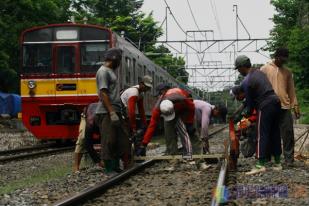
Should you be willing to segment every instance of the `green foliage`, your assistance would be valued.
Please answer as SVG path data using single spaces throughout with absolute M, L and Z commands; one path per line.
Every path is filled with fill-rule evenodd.
M 52 167 L 51 169 L 38 170 L 38 172 L 34 173 L 29 176 L 25 176 L 22 178 L 12 181 L 7 182 L 7 184 L 4 184 L 0 186 L 0 195 L 7 194 L 12 192 L 18 189 L 30 187 L 36 184 L 38 184 L 59 179 L 64 179 L 66 175 L 70 173 L 71 169 L 72 168 L 68 165 L 57 165 L 56 167 Z
M 301 107 L 301 113 L 304 115 L 301 120 L 303 122 L 309 123 L 308 97 L 309 89 L 309 69 L 309 14 L 309 4 L 308 0 L 273 0 L 270 2 L 274 5 L 277 12 L 274 16 L 273 20 L 275 24 L 274 28 L 271 33 L 272 40 L 270 41 L 268 46 L 270 51 L 275 51 L 276 48 L 281 47 L 285 47 L 289 49 L 290 55 L 290 60 L 288 66 L 292 71 L 294 76 L 294 81 L 296 85 L 298 92 L 298 100 Z
M 300 122 L 304 124 L 309 124 L 309 88 L 305 88 L 307 89 L 304 89 L 297 91 L 298 102 L 300 106 L 301 115 Z
M 148 57 L 158 65 L 162 66 L 165 70 L 175 78 L 180 81 L 186 84 L 188 82 L 188 78 L 189 74 L 186 71 L 184 66 L 185 62 L 183 57 L 173 57 L 173 56 L 167 48 L 161 45 L 157 47 L 153 46 L 148 48 L 148 52 L 146 54 Z
M 18 81 L 19 51 L 18 41 L 21 33 L 24 29 L 34 26 L 43 25 L 50 23 L 66 22 L 70 14 L 69 10 L 70 4 L 70 0 L 24 0 L 16 1 L 4 0 L 0 2 L 0 9 L 1 13 L 0 20 L 0 65 L 0 90 L 4 92 L 14 92 L 18 93 Z

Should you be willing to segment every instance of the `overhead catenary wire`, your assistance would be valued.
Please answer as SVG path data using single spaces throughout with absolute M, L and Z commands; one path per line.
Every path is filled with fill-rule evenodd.
M 185 35 L 191 37 L 189 38 L 193 38 L 193 36 L 188 35 L 186 31 L 182 28 L 180 24 L 174 15 L 171 9 L 166 0 L 164 0 L 165 3 L 172 17 L 179 28 Z
M 216 6 L 214 1 L 213 3 L 212 0 L 209 0 L 211 5 L 213 16 L 214 14 L 214 20 L 215 18 L 216 25 L 218 29 L 221 40 L 222 38 L 222 32 L 220 24 L 218 17 Z
M 198 30 L 201 34 L 202 35 L 206 38 L 207 41 L 207 35 L 203 33 L 198 25 L 198 24 L 195 17 L 191 6 L 189 0 L 185 0 L 187 1 L 187 4 L 189 8 L 191 15 L 196 26 Z

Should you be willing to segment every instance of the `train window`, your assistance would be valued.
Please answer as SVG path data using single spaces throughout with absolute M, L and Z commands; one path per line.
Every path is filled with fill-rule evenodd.
M 24 39 L 25 42 L 35 42 L 52 41 L 53 39 L 53 29 L 51 28 L 46 28 L 44 29 L 36 30 L 28 32 L 25 34 Z
M 136 82 L 136 59 L 133 58 L 133 76 L 132 74 L 133 78 L 133 79 L 131 83 L 133 86 Z
M 130 84 L 131 74 L 130 76 L 131 72 L 130 70 L 131 64 L 131 59 L 127 57 L 125 58 L 126 64 L 126 83 L 129 84 Z
M 75 47 L 71 46 L 62 46 L 57 48 L 57 73 L 68 74 L 70 73 L 74 73 L 75 65 Z
M 146 75 L 146 66 L 144 66 L 143 71 L 143 76 Z
M 95 73 L 100 67 L 103 63 L 104 52 L 108 49 L 108 44 L 106 43 L 82 43 L 80 48 L 81 58 L 81 73 Z
M 52 69 L 51 68 L 51 53 L 52 49 L 51 48 L 51 44 L 34 44 L 36 45 L 26 44 L 28 45 L 23 45 L 23 73 L 50 73 Z
M 141 82 L 142 80 L 143 74 L 143 70 L 142 65 L 138 64 L 138 82 Z
M 82 27 L 84 28 L 80 28 L 80 40 L 109 40 L 110 33 L 106 30 L 104 30 L 96 28 L 86 27 Z
M 151 74 L 151 76 L 153 80 L 153 87 L 154 89 L 157 85 L 155 81 L 154 71 L 152 71 Z M 155 94 L 155 89 L 152 90 L 153 94 L 154 96 Z

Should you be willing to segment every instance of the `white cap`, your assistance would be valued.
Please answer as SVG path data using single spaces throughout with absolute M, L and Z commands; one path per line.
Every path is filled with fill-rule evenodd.
M 166 121 L 170 121 L 174 119 L 175 117 L 174 104 L 169 100 L 163 100 L 160 104 L 160 109 L 161 115 L 164 119 Z

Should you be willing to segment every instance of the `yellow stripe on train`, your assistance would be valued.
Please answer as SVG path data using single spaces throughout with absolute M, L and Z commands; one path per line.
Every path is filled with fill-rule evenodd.
M 38 96 L 36 97 L 51 96 L 89 96 L 97 94 L 96 87 L 96 83 L 95 78 L 67 78 L 63 79 L 21 79 L 21 97 L 28 97 L 32 96 L 33 97 Z

